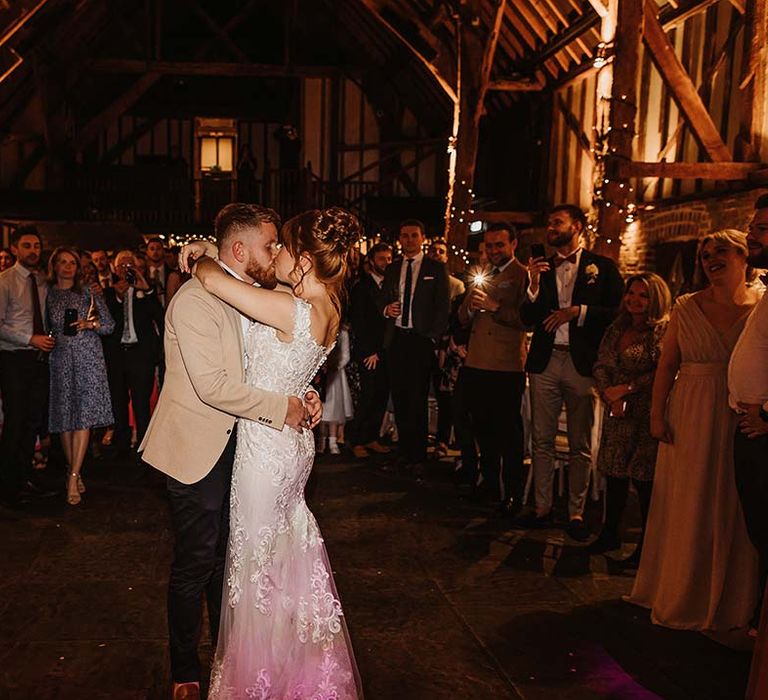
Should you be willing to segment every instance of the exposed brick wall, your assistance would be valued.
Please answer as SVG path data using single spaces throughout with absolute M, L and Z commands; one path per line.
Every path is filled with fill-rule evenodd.
M 754 203 L 758 196 L 768 192 L 768 187 L 754 190 L 724 195 L 720 197 L 658 207 L 652 211 L 642 210 L 636 222 L 628 225 L 622 239 L 620 266 L 625 274 L 655 269 L 655 246 L 660 243 L 675 242 L 696 239 L 707 233 L 726 228 L 745 230 L 753 209 Z

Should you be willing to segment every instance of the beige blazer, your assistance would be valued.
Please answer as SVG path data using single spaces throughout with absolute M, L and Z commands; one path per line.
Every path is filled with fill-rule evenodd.
M 242 417 L 268 425 L 279 430 L 283 428 L 288 406 L 288 397 L 247 386 L 244 375 L 242 327 L 239 312 L 209 293 L 193 278 L 184 284 L 173 297 L 166 312 L 164 342 L 166 370 L 162 391 L 144 439 L 139 447 L 143 460 L 164 473 L 185 484 L 195 483 L 207 475 L 220 456 L 235 427 L 236 417 Z
M 472 323 L 467 357 L 464 366 L 486 370 L 523 372 L 526 359 L 526 328 L 520 319 L 519 310 L 525 297 L 527 284 L 527 270 L 515 258 L 507 267 L 494 278 L 489 281 L 483 291 L 501 304 L 496 312 L 476 312 L 472 315 L 469 310 L 469 293 L 461 305 L 458 312 L 460 324 L 466 326 Z

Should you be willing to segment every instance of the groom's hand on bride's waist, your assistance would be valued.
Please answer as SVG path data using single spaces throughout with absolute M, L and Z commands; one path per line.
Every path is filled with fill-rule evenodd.
M 320 421 L 322 417 L 323 409 L 322 403 L 317 392 L 311 390 L 305 393 L 304 400 L 305 406 L 309 414 L 309 428 L 314 429 Z
M 305 429 L 310 427 L 310 414 L 303 401 L 295 396 L 290 396 L 288 399 L 288 408 L 285 420 L 286 425 L 301 433 Z

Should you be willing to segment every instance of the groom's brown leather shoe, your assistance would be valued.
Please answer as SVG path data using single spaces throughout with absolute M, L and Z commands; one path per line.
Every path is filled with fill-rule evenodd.
M 173 691 L 172 700 L 201 700 L 200 687 L 199 682 L 189 682 L 185 683 L 174 684 Z

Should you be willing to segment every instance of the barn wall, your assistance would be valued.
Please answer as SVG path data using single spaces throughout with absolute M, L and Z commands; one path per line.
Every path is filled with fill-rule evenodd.
M 742 91 L 739 87 L 744 69 L 744 19 L 729 0 L 721 0 L 705 10 L 695 14 L 667 32 L 677 55 L 699 89 L 701 96 L 731 153 L 735 153 L 742 106 Z M 553 119 L 551 130 L 549 202 L 570 201 L 590 210 L 592 201 L 593 169 L 586 150 L 578 146 L 579 138 L 568 125 L 561 103 L 580 125 L 592 148 L 595 144 L 595 71 L 590 71 L 586 76 L 556 91 L 553 97 Z M 645 46 L 641 45 L 635 97 L 636 116 L 633 158 L 639 161 L 699 162 L 708 160 L 701 150 L 651 59 Z M 637 204 L 705 194 L 723 187 L 714 181 L 645 178 L 630 181 Z M 735 50 L 727 50 L 729 39 Z

